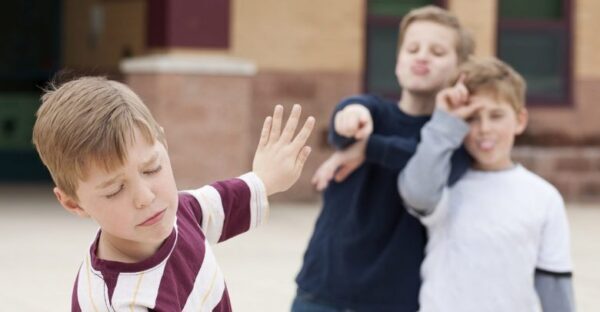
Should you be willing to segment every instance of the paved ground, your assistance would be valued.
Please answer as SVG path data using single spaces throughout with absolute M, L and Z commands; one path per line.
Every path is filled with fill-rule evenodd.
M 96 226 L 91 222 L 73 217 L 60 208 L 53 198 L 49 187 L 0 186 L 0 311 L 67 311 L 69 307 L 71 287 L 74 275 L 84 252 L 93 236 Z M 288 311 L 295 289 L 293 281 L 301 262 L 301 257 L 318 212 L 318 204 L 309 205 L 275 204 L 272 210 L 270 223 L 266 226 L 216 247 L 217 257 L 226 276 L 235 311 L 252 311 L 277 312 Z M 575 282 L 578 311 L 596 311 L 600 304 L 600 204 L 592 205 L 570 204 L 568 211 L 572 230 L 573 254 L 576 267 Z

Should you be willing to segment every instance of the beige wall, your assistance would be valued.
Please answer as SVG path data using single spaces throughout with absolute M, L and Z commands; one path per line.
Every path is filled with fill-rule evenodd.
M 255 61 L 260 69 L 290 71 L 333 71 L 354 72 L 363 71 L 364 19 L 364 0 L 302 0 L 232 0 L 232 54 Z
M 492 56 L 496 55 L 496 35 L 497 13 L 497 0 L 448 0 L 448 9 L 457 15 L 463 25 L 473 34 L 476 44 L 476 55 L 481 56 Z
M 114 1 L 82 0 L 65 0 L 63 10 L 64 17 L 63 34 L 63 63 L 65 67 L 74 68 L 84 68 L 88 70 L 103 70 L 116 71 L 120 60 L 125 49 L 129 49 L 134 55 L 141 55 L 145 48 L 146 0 Z M 104 21 L 100 32 L 96 39 L 91 35 L 90 12 L 94 4 L 103 11 Z
M 574 39 L 575 49 L 574 53 L 575 59 L 575 76 L 583 79 L 596 78 L 600 78 L 600 38 L 598 31 L 600 28 L 600 1 L 596 0 L 573 0 L 575 9 L 574 14 Z

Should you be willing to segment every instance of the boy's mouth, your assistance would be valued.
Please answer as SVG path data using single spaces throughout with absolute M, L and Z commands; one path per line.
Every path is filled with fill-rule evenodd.
M 429 66 L 416 64 L 411 66 L 411 72 L 416 75 L 419 76 L 424 76 L 428 74 L 429 74 L 429 68 L 427 67 Z
M 138 226 L 150 226 L 155 224 L 159 222 L 162 218 L 163 217 L 166 210 L 166 208 L 162 210 L 153 215 L 149 218 L 142 222 L 143 223 L 138 224 Z
M 477 143 L 477 145 L 479 149 L 484 151 L 488 151 L 492 150 L 495 146 L 495 144 L 494 140 L 489 139 L 485 139 L 483 140 L 479 140 Z

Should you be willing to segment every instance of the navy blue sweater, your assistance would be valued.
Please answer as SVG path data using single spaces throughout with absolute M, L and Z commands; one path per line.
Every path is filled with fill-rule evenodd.
M 418 311 L 418 294 L 420 286 L 420 266 L 423 259 L 426 240 L 426 231 L 416 218 L 408 214 L 401 201 L 397 188 L 398 174 L 416 150 L 421 129 L 430 117 L 416 117 L 407 115 L 400 110 L 395 102 L 387 101 L 374 96 L 364 95 L 346 99 L 337 106 L 334 114 L 348 104 L 359 103 L 367 107 L 372 115 L 374 128 L 367 145 L 366 162 L 341 183 L 331 182 L 324 193 L 323 208 L 315 226 L 314 232 L 304 256 L 304 263 L 296 280 L 300 291 L 307 293 L 319 301 L 358 311 Z M 469 158 L 464 149 L 459 149 L 453 157 L 453 167 L 449 182 L 453 184 L 469 167 Z M 352 139 L 339 136 L 330 125 L 329 141 L 340 150 L 353 143 Z

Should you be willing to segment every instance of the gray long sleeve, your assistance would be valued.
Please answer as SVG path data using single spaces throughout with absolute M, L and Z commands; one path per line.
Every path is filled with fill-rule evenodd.
M 398 189 L 407 207 L 420 215 L 427 215 L 431 213 L 441 199 L 443 190 L 446 185 L 451 168 L 450 160 L 453 152 L 460 147 L 464 138 L 469 130 L 468 124 L 460 118 L 455 117 L 440 109 L 436 109 L 431 119 L 423 128 L 421 134 L 421 141 L 418 146 L 415 154 L 401 173 L 398 179 Z
M 571 274 L 557 274 L 544 271 L 536 270 L 535 275 L 535 287 L 539 297 L 544 312 L 574 312 L 575 308 Z

